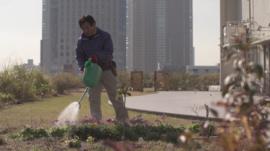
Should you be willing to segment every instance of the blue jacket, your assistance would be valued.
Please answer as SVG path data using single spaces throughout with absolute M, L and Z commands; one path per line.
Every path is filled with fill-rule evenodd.
M 83 34 L 82 34 L 77 43 L 76 54 L 76 58 L 81 71 L 82 69 L 83 71 L 85 61 L 87 61 L 91 56 L 95 55 L 97 58 L 97 63 L 101 66 L 103 70 L 110 69 L 111 69 L 112 64 L 113 52 L 113 45 L 112 40 L 110 34 L 106 32 L 101 30 L 102 29 L 97 28 L 97 33 L 94 35 L 90 37 L 88 37 Z

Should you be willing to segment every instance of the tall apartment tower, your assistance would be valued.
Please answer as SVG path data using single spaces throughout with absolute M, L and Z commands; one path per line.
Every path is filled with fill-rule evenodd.
M 84 15 L 92 15 L 96 20 L 97 26 L 106 31 L 110 33 L 113 41 L 114 47 L 114 59 L 117 63 L 119 69 L 124 69 L 126 65 L 126 4 L 126 0 L 43 0 L 43 8 L 42 29 L 41 52 L 41 66 L 43 70 L 49 73 L 55 73 L 63 71 L 73 70 L 77 70 L 77 63 L 75 57 L 75 51 L 77 40 L 81 33 L 78 23 L 79 18 Z
M 270 16 L 270 9 L 269 11 L 270 5 L 270 1 L 268 0 L 242 0 L 242 16 L 243 20 L 247 20 L 247 19 L 251 18 L 251 20 L 256 22 L 254 26 L 270 27 L 270 19 L 269 14 Z
M 221 0 L 220 3 L 220 24 L 221 32 L 223 29 L 223 27 L 226 26 L 227 22 L 240 21 L 242 20 L 242 0 Z M 221 33 L 221 43 L 223 40 L 223 32 L 222 32 Z
M 151 72 L 158 69 L 179 70 L 184 70 L 187 65 L 194 65 L 193 35 L 192 14 L 192 0 L 128 0 L 128 5 L 127 42 L 128 51 L 127 60 L 127 68 L 130 70 L 141 70 L 147 72 Z
M 270 62 L 266 62 L 269 60 L 269 48 L 268 50 L 269 44 L 266 44 L 269 40 L 270 13 L 270 0 L 221 0 L 220 3 L 221 13 L 220 11 L 221 38 L 221 45 L 223 47 L 223 41 L 224 37 L 223 32 L 223 28 L 227 22 L 235 22 L 233 21 L 239 22 L 243 21 L 245 22 L 249 22 L 248 26 L 249 30 L 249 36 L 253 38 L 250 39 L 254 40 L 263 41 L 264 45 L 257 47 L 256 45 L 257 50 L 255 49 L 249 52 L 247 56 L 249 60 L 257 63 L 265 67 L 264 72 L 268 72 L 270 67 L 269 66 Z M 222 58 L 226 55 L 226 51 L 221 47 L 221 72 L 220 82 L 222 88 L 224 85 L 224 79 L 233 71 L 232 66 L 232 62 L 226 62 L 222 60 Z M 270 90 L 269 81 L 269 74 L 267 74 L 264 80 L 266 82 L 268 82 L 267 86 Z M 262 48 L 266 50 L 260 50 L 259 48 Z
M 227 55 L 225 50 L 223 50 L 223 44 L 224 46 L 223 40 L 224 42 L 224 36 L 223 29 L 229 21 L 230 22 L 240 22 L 242 19 L 242 0 L 221 0 L 220 3 L 220 38 L 220 47 L 221 45 L 220 52 L 220 62 L 221 60 L 220 67 L 220 82 L 222 89 L 224 85 L 224 80 L 231 72 L 232 74 L 233 68 L 232 69 L 233 62 L 231 61 L 229 62 L 224 60 L 223 58 Z

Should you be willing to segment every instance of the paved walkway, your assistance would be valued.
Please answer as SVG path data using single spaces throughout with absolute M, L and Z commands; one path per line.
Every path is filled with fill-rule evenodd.
M 206 104 L 211 107 L 213 107 L 215 102 L 219 101 L 222 97 L 220 92 L 202 92 L 196 91 L 198 92 L 188 91 L 162 91 L 154 94 L 150 94 L 141 96 L 135 96 L 127 97 L 126 106 L 127 108 L 131 109 L 160 113 L 166 113 L 177 116 L 183 116 L 193 118 L 201 118 L 205 117 L 206 113 L 205 109 L 204 104 Z M 224 110 L 221 108 L 215 107 L 218 111 L 219 112 L 221 117 L 225 116 L 224 115 Z M 214 117 L 211 114 L 210 117 Z

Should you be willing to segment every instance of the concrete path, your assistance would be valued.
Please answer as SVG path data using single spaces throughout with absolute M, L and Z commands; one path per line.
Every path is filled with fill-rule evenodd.
M 214 103 L 222 99 L 220 92 L 202 92 L 196 91 L 198 92 L 188 91 L 161 91 L 163 92 L 158 92 L 154 94 L 150 94 L 141 96 L 135 96 L 127 97 L 126 106 L 127 108 L 137 110 L 160 113 L 165 113 L 177 116 L 181 116 L 193 118 L 201 118 L 205 117 L 206 113 L 205 109 L 204 104 L 208 105 L 209 107 L 213 107 L 218 110 L 219 113 L 221 117 L 224 117 L 224 110 L 221 108 L 214 107 Z M 214 117 L 211 114 L 210 117 Z

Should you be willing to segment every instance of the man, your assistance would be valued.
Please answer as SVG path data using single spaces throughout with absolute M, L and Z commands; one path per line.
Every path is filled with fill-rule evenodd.
M 81 71 L 83 72 L 84 68 L 84 63 L 90 58 L 96 62 L 103 70 L 100 81 L 95 87 L 89 89 L 89 93 L 90 111 L 92 118 L 98 122 L 102 119 L 101 106 L 100 99 L 103 85 L 106 90 L 110 100 L 111 101 L 116 114 L 116 120 L 120 122 L 125 122 L 128 118 L 128 114 L 125 108 L 122 97 L 117 97 L 117 90 L 116 83 L 117 85 L 116 72 L 116 64 L 112 61 L 113 55 L 113 45 L 112 40 L 110 34 L 96 27 L 96 22 L 92 16 L 88 15 L 89 16 L 83 16 L 79 21 L 79 25 L 82 31 L 82 35 L 78 41 L 76 51 L 76 58 Z

